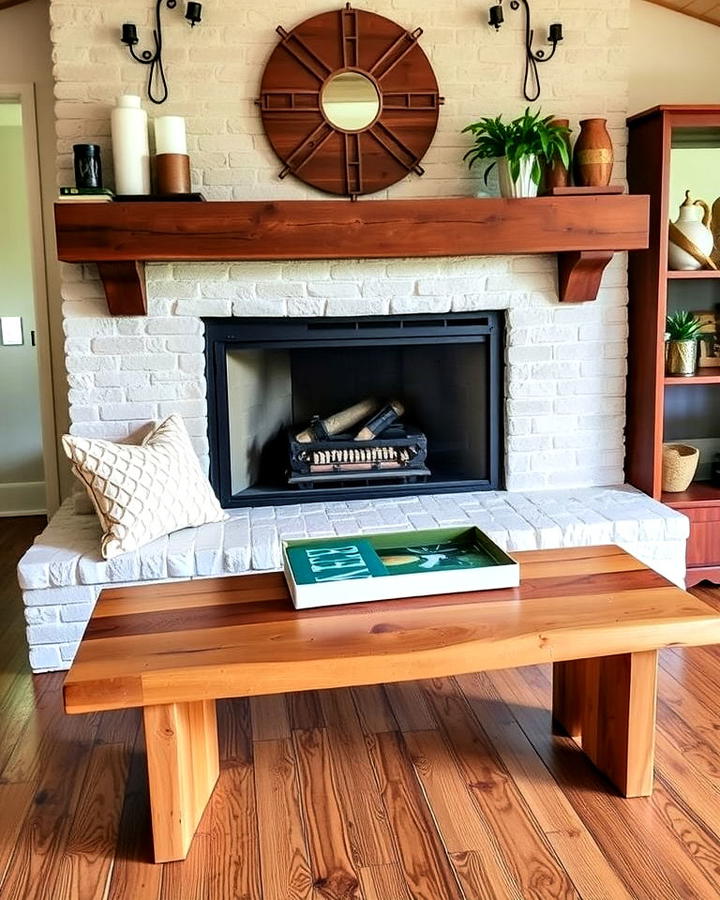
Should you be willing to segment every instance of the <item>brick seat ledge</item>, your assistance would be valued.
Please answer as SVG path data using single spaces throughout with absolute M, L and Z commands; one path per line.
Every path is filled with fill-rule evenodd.
M 626 485 L 614 486 L 520 493 L 506 492 L 478 492 L 328 503 L 309 502 L 295 505 L 234 510 L 226 522 L 182 530 L 108 562 L 101 559 L 99 551 L 100 528 L 96 516 L 75 514 L 72 500 L 66 501 L 18 564 L 18 579 L 23 592 L 31 666 L 35 672 L 68 669 L 101 588 L 113 585 L 240 574 L 281 568 L 279 540 L 461 525 L 477 525 L 507 551 L 616 543 L 679 586 L 683 586 L 688 518 Z

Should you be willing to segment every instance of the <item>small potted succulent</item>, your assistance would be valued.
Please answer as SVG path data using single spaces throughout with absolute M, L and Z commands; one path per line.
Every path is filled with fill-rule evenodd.
M 540 110 L 532 115 L 528 106 L 522 116 L 506 123 L 502 121 L 502 115 L 495 118 L 484 118 L 463 128 L 463 133 L 471 133 L 475 142 L 464 157 L 471 167 L 480 160 L 490 159 L 494 161 L 485 169 L 484 178 L 486 186 L 489 174 L 497 163 L 499 178 L 500 192 L 503 197 L 536 197 L 545 167 L 559 159 L 567 168 L 569 164 L 569 154 L 567 138 L 570 129 L 554 121 L 552 116 L 541 118 Z
M 678 376 L 693 376 L 696 372 L 698 352 L 698 340 L 702 327 L 701 321 L 692 313 L 685 311 L 678 311 L 666 318 L 666 339 L 667 343 L 666 362 L 667 374 Z

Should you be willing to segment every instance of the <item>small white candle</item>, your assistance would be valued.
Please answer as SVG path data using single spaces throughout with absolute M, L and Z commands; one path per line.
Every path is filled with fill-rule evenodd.
M 185 118 L 178 116 L 163 116 L 154 119 L 156 152 L 157 155 L 166 154 L 187 154 L 187 143 L 185 125 Z

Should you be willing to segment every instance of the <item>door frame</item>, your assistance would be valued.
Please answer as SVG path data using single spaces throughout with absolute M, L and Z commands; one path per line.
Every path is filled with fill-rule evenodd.
M 39 379 L 39 393 L 44 471 L 46 487 L 46 502 L 49 515 L 56 510 L 60 502 L 60 490 L 56 423 L 48 300 L 47 253 L 45 237 L 35 87 L 32 83 L 0 83 L 0 102 L 15 102 L 21 105 L 29 215 L 37 358 Z

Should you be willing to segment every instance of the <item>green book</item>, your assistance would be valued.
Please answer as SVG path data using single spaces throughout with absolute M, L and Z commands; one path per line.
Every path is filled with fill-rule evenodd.
M 60 197 L 91 196 L 103 196 L 114 197 L 114 194 L 112 190 L 105 188 L 88 188 L 66 187 L 60 187 L 59 191 Z

